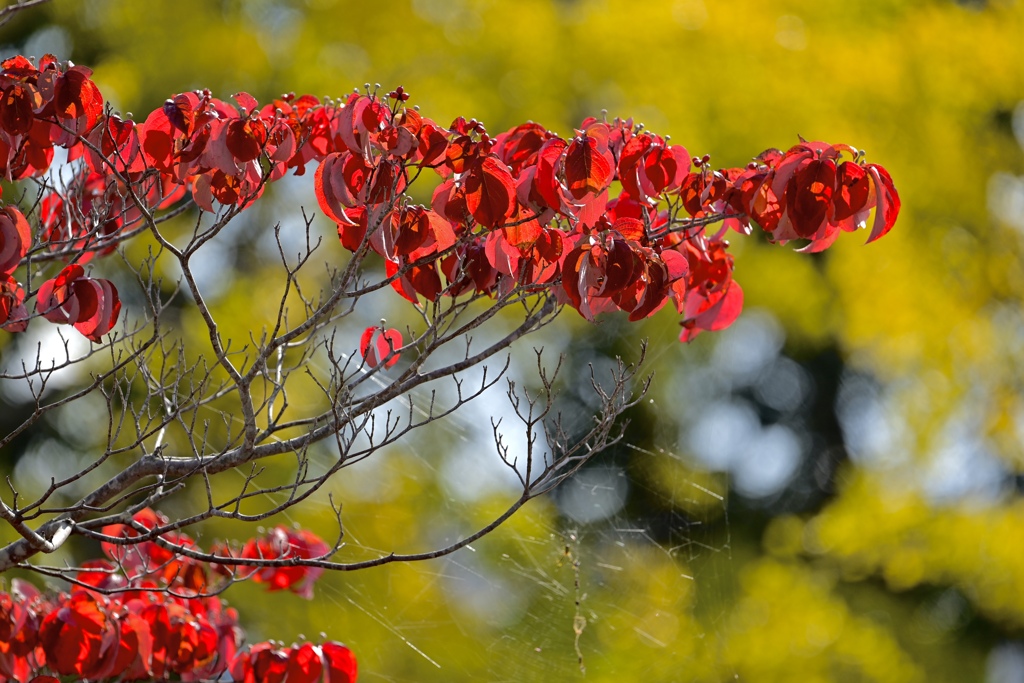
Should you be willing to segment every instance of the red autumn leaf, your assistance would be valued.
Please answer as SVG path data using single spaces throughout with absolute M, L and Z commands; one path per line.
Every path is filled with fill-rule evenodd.
M 570 193 L 577 200 L 600 192 L 607 187 L 611 180 L 613 171 L 611 155 L 602 154 L 598 149 L 598 140 L 585 134 L 574 139 L 566 151 L 564 166 L 565 179 Z
M 851 217 L 865 209 L 870 196 L 871 184 L 868 175 L 864 168 L 850 161 L 846 161 L 839 165 L 837 172 L 837 191 L 833 197 L 833 220 L 841 221 Z
M 418 303 L 418 294 L 410 279 L 410 272 L 407 271 L 404 275 L 398 275 L 402 266 L 394 261 L 390 260 L 385 260 L 386 277 L 391 280 L 391 287 L 401 296 L 414 305 Z
M 121 305 L 116 289 L 111 281 L 84 277 L 84 270 L 78 264 L 72 264 L 63 269 L 57 277 L 46 281 L 41 285 L 37 294 L 37 311 L 44 317 L 52 322 L 71 324 L 91 341 L 97 342 L 112 329 L 117 319 Z
M 345 157 L 338 153 L 331 153 L 318 166 L 314 175 L 314 189 L 319 205 L 327 217 L 337 223 L 345 222 L 344 215 L 345 207 L 354 205 L 344 181 L 343 171 Z
M 457 226 L 468 220 L 468 210 L 466 202 L 465 187 L 461 185 L 456 185 L 453 179 L 449 178 L 438 185 L 433 194 L 431 205 L 434 212 L 446 218 Z
M 665 190 L 677 186 L 679 181 L 689 168 L 689 159 L 685 148 L 656 145 L 651 148 L 645 157 L 643 162 L 645 175 L 653 187 L 655 193 L 660 193 Z
M 409 282 L 416 293 L 429 301 L 436 301 L 439 297 L 443 288 L 440 276 L 434 263 L 430 263 L 411 267 L 405 277 Z M 393 364 L 393 361 L 388 363 L 388 367 Z
M 113 115 L 108 117 L 90 133 L 88 139 L 92 146 L 87 149 L 87 161 L 93 173 L 108 174 L 112 168 L 119 173 L 137 173 L 145 170 L 145 161 L 135 121 L 123 119 Z
M 827 216 L 834 192 L 836 181 L 836 164 L 830 159 L 814 159 L 799 168 L 793 175 L 788 184 L 785 197 L 786 209 L 795 230 L 800 237 L 810 238 L 818 231 Z
M 310 559 L 320 557 L 328 553 L 330 548 L 312 532 L 277 526 L 264 536 L 247 542 L 243 548 L 241 557 L 251 559 Z M 270 591 L 288 589 L 303 597 L 311 598 L 315 581 L 323 573 L 323 569 L 311 566 L 295 565 L 291 566 L 270 566 L 258 567 L 252 577 L 255 582 L 267 584 Z
M 339 643 L 328 641 L 321 645 L 327 670 L 326 683 L 355 683 L 358 674 L 356 658 L 350 649 Z
M 21 260 L 26 254 L 32 242 L 32 231 L 25 217 L 16 207 L 9 205 L 0 210 L 0 274 L 11 274 L 18 266 Z
M 612 239 L 607 245 L 604 257 L 604 280 L 599 295 L 608 296 L 624 288 L 632 282 L 641 264 L 637 254 L 624 240 Z
M 421 158 L 421 165 L 427 166 L 436 164 L 446 157 L 448 144 L 448 139 L 443 130 L 431 121 L 425 121 L 418 132 L 418 153 Z
M 505 226 L 502 230 L 506 239 L 521 250 L 531 248 L 534 243 L 540 236 L 543 230 L 540 222 L 527 211 L 520 211 L 511 225 Z
M 104 589 L 119 588 L 126 585 L 126 580 L 113 563 L 103 559 L 96 559 L 83 562 L 80 566 L 81 570 L 77 574 L 77 580 L 88 585 Z
M 668 268 L 655 254 L 649 254 L 647 258 L 639 259 L 639 272 L 614 298 L 616 304 L 623 310 L 629 312 L 629 321 L 634 322 L 650 316 L 656 312 L 667 302 L 669 278 Z
M 619 233 L 624 239 L 639 242 L 645 241 L 646 237 L 646 233 L 644 223 L 636 218 L 623 217 L 618 219 L 612 224 L 611 229 Z
M 876 164 L 867 164 L 867 171 L 873 183 L 876 201 L 875 208 L 875 215 L 870 236 L 867 242 L 869 243 L 887 234 L 896 222 L 901 206 L 901 201 L 889 173 L 882 167 Z
M 23 287 L 10 275 L 0 275 L 0 325 L 6 330 L 12 332 L 20 332 L 26 330 L 28 314 L 24 304 L 25 293 Z
M 549 135 L 543 126 L 532 122 L 528 122 L 499 135 L 496 139 L 496 144 L 493 150 L 512 170 L 513 175 L 518 176 L 521 170 L 536 163 L 538 153 Z
M 732 324 L 742 311 L 743 301 L 743 292 L 739 284 L 732 280 L 720 295 L 709 300 L 705 304 L 694 316 L 684 320 L 681 324 L 683 330 L 679 338 L 681 342 L 691 341 L 701 330 L 716 331 L 726 328 Z
M 560 194 L 561 188 L 557 178 L 557 172 L 563 155 L 568 145 L 565 141 L 554 136 L 545 142 L 538 154 L 534 183 L 537 193 L 544 202 L 548 208 L 558 211 L 562 211 L 562 202 Z
M 705 174 L 699 171 L 690 173 L 686 176 L 681 186 L 680 193 L 684 207 L 691 216 L 695 216 L 703 210 L 703 203 L 704 199 L 703 195 L 706 184 Z
M 56 117 L 68 126 L 80 133 L 90 130 L 98 121 L 103 111 L 103 98 L 98 88 L 89 78 L 91 71 L 82 67 L 73 67 L 57 79 L 53 101 Z
M 474 165 L 468 173 L 465 181 L 466 203 L 468 210 L 476 222 L 487 227 L 496 228 L 512 213 L 515 207 L 515 184 L 506 166 L 495 156 L 487 156 L 481 163 Z
M 625 143 L 620 153 L 617 168 L 618 177 L 624 189 L 632 196 L 640 200 L 644 200 L 653 194 L 657 194 L 650 182 L 646 177 L 643 161 L 648 152 L 654 144 L 658 143 L 661 139 L 648 133 L 642 133 Z
M 261 119 L 234 119 L 227 123 L 225 137 L 227 147 L 236 160 L 242 163 L 250 161 L 258 157 L 267 141 L 267 128 Z
M 381 364 L 387 358 L 385 365 L 386 368 L 393 366 L 399 359 L 399 352 L 403 342 L 401 333 L 395 328 L 384 330 L 379 327 L 367 327 L 360 339 L 360 352 L 366 363 L 370 368 L 374 368 Z
M 338 235 L 342 245 L 351 252 L 356 252 L 360 247 L 368 229 L 368 221 L 366 207 L 355 207 L 357 208 L 345 209 L 341 214 L 342 220 L 337 222 Z
M 241 109 L 243 118 L 258 108 L 258 100 L 247 92 L 242 91 L 233 95 L 232 98 L 237 102 Z
M 256 654 L 253 664 L 253 673 L 255 680 L 259 683 L 283 683 L 287 674 L 288 660 L 286 653 L 273 649 L 265 649 Z
M 370 175 L 362 193 L 357 197 L 357 201 L 372 204 L 384 204 L 393 201 L 398 194 L 404 192 L 406 188 L 406 178 L 402 171 L 401 160 L 388 160 L 380 157 L 375 168 L 369 169 Z M 347 175 L 350 164 L 346 162 L 346 173 Z M 351 165 L 355 169 L 354 161 Z
M 104 656 L 106 661 L 98 677 L 116 677 L 139 670 L 144 670 L 148 665 L 152 650 L 152 637 L 147 623 L 139 614 L 128 612 L 120 615 L 115 623 L 119 630 L 115 643 L 110 646 Z
M 310 643 L 305 643 L 299 647 L 292 648 L 288 655 L 287 674 L 286 683 L 316 683 L 321 680 L 324 664 L 320 649 Z
M 33 85 L 26 83 L 13 83 L 0 94 L 0 127 L 11 135 L 22 135 L 30 131 L 34 122 L 34 113 L 42 104 L 42 97 L 38 91 Z
M 450 222 L 433 210 L 427 210 L 426 214 L 429 222 L 430 230 L 436 244 L 436 251 L 440 252 L 448 249 L 454 245 L 457 239 L 455 230 Z
M 518 276 L 521 251 L 506 239 L 503 231 L 495 231 L 488 234 L 485 239 L 485 251 L 488 261 L 496 271 L 504 275 L 513 277 Z
M 394 246 L 394 253 L 400 256 L 408 255 L 422 245 L 430 234 L 431 223 L 426 211 L 421 207 L 405 207 L 396 212 L 392 212 L 385 220 L 383 228 L 389 225 L 395 231 Z
M 108 618 L 94 597 L 82 590 L 74 592 L 66 605 L 61 609 L 50 612 L 43 620 L 39 628 L 40 643 L 45 653 L 48 667 L 62 676 L 75 675 L 82 677 L 92 677 L 93 670 L 100 658 L 103 634 L 108 625 Z
M 418 141 L 414 133 L 404 126 L 396 125 L 388 125 L 380 134 L 378 138 L 378 144 L 383 151 L 395 157 L 407 157 L 413 152 L 418 149 Z
M 441 269 L 449 283 L 447 291 L 452 296 L 457 296 L 472 288 L 478 293 L 487 293 L 492 291 L 497 281 L 497 273 L 488 260 L 485 246 L 478 240 L 474 240 L 443 259 L 441 263 Z

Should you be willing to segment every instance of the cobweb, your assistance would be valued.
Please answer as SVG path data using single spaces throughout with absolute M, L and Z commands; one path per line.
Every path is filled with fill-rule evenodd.
M 444 559 L 322 577 L 315 601 L 302 612 L 314 638 L 318 630 L 353 647 L 360 661 L 361 680 L 416 681 L 548 681 L 619 675 L 639 680 L 646 671 L 660 680 L 666 661 L 680 666 L 716 658 L 714 632 L 727 616 L 728 597 L 734 586 L 727 480 L 687 444 L 699 411 L 665 413 L 667 406 L 678 406 L 692 386 L 670 382 L 666 374 L 664 389 L 655 388 L 644 409 L 672 426 L 653 440 L 629 430 L 619 446 L 600 455 L 552 494 L 533 501 L 492 534 Z M 391 448 L 344 471 L 331 495 L 342 504 L 347 542 L 338 560 L 438 548 L 464 537 L 516 497 L 520 483 L 494 452 L 493 425 L 498 424 L 512 454 L 525 449 L 525 437 L 505 394 L 501 384 L 443 421 L 413 433 Z M 564 352 L 561 412 L 566 423 L 586 424 L 592 417 L 588 394 L 589 364 L 601 378 L 614 361 L 581 343 L 580 331 L 597 339 L 613 334 L 624 344 L 637 345 L 635 334 L 614 324 L 588 329 L 563 319 L 514 349 L 509 377 L 527 388 L 537 363 L 534 348 L 544 348 L 543 362 L 550 368 Z M 268 619 L 268 615 L 297 610 L 294 602 L 266 598 L 240 585 L 242 615 L 252 638 L 294 639 L 293 618 Z M 664 355 L 687 353 L 670 337 L 653 353 L 655 363 L 675 360 Z M 686 368 L 693 371 L 714 362 L 707 345 L 694 348 L 701 362 Z M 291 517 L 297 524 L 316 525 L 307 513 Z M 330 518 L 326 499 L 321 499 L 319 511 Z M 413 404 L 423 405 L 424 395 L 412 395 Z M 739 329 L 748 338 L 757 325 Z M 487 343 L 487 331 L 474 342 Z

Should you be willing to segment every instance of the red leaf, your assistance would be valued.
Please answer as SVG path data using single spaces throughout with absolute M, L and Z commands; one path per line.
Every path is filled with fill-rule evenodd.
M 384 362 L 387 369 L 399 361 L 399 351 L 403 345 L 402 335 L 398 330 L 393 328 L 385 330 L 378 326 L 366 328 L 360 339 L 360 352 L 369 368 L 374 368 Z
M 724 293 L 703 309 L 695 316 L 686 320 L 681 323 L 683 330 L 680 336 L 680 342 L 688 342 L 697 336 L 701 330 L 714 331 L 724 329 L 733 323 L 742 310 L 743 302 L 743 293 L 739 284 L 734 281 L 730 281 Z
M 321 645 L 327 669 L 326 683 L 355 683 L 358 674 L 356 658 L 350 649 L 339 643 L 328 641 Z
M 467 176 L 465 184 L 467 208 L 477 223 L 492 228 L 499 227 L 506 217 L 512 213 L 515 207 L 515 185 L 511 175 L 503 163 L 496 156 L 488 156 L 479 164 L 474 166 Z
M 325 215 L 336 223 L 347 222 L 344 216 L 344 206 L 352 206 L 349 193 L 345 184 L 343 176 L 343 167 L 344 157 L 338 153 L 332 153 L 325 158 L 316 169 L 314 176 L 314 189 L 319 204 Z
M 801 237 L 812 238 L 825 220 L 834 193 L 836 181 L 836 164 L 830 159 L 814 159 L 801 167 L 794 173 L 788 184 L 785 199 L 787 212 L 797 234 Z
M 655 192 L 659 194 L 674 183 L 679 175 L 679 162 L 673 151 L 660 145 L 652 147 L 644 159 L 644 167 L 645 175 L 652 185 Z M 689 160 L 685 166 L 689 167 Z
M 79 316 L 77 321 L 71 321 L 74 327 L 91 341 L 100 342 L 102 336 L 108 333 L 113 327 L 118 317 L 121 305 L 116 288 L 109 280 L 101 279 L 82 279 L 75 283 L 74 288 L 75 295 L 79 302 Z
M 584 135 L 574 139 L 567 149 L 565 159 L 565 177 L 568 188 L 573 197 L 578 200 L 590 195 L 597 194 L 607 187 L 611 180 L 613 169 L 610 154 L 602 154 L 597 148 L 597 139 L 588 135 Z
M 557 171 L 560 159 L 567 147 L 567 143 L 558 137 L 547 140 L 538 154 L 538 158 L 534 180 L 537 192 L 549 208 L 559 212 L 563 208 L 559 190 L 560 188 L 557 178 Z
M 901 206 L 901 202 L 891 177 L 884 168 L 876 164 L 867 164 L 867 171 L 873 182 L 876 197 L 875 214 L 871 233 L 867 242 L 869 243 L 887 234 L 896 222 Z
M 289 652 L 286 683 L 315 683 L 321 680 L 324 667 L 323 659 L 318 647 L 314 646 L 310 643 L 305 643 L 301 646 L 293 649 Z
M 11 135 L 22 135 L 30 131 L 34 122 L 34 111 L 42 105 L 42 98 L 37 89 L 30 84 L 14 83 L 4 90 L 0 99 L 0 126 Z
M 833 198 L 833 220 L 841 221 L 851 217 L 865 209 L 868 201 L 871 187 L 867 172 L 861 166 L 847 160 L 837 168 L 837 191 Z
M 523 124 L 500 135 L 496 139 L 495 151 L 506 164 L 512 168 L 512 172 L 516 177 L 524 167 L 530 166 L 536 163 L 538 153 L 548 136 L 547 131 L 539 124 L 530 122 Z
M 226 127 L 225 140 L 228 148 L 236 160 L 243 163 L 255 159 L 260 155 L 267 140 L 267 129 L 261 120 L 236 119 L 229 122 Z
M 424 208 L 414 206 L 402 208 L 399 212 L 391 212 L 390 216 L 386 218 L 382 227 L 386 228 L 390 227 L 395 230 L 394 251 L 396 255 L 403 256 L 408 255 L 422 245 L 429 235 L 431 226 L 429 218 Z
M 249 93 L 242 91 L 232 96 L 240 106 L 244 117 L 258 108 L 258 101 Z
M 46 655 L 47 665 L 60 676 L 73 675 L 91 678 L 100 657 L 103 633 L 108 626 L 108 618 L 106 613 L 92 596 L 82 589 L 73 593 L 70 599 L 61 609 L 50 612 L 42 621 L 39 632 L 40 643 Z
M 368 220 L 366 207 L 357 207 L 350 209 L 344 210 L 341 216 L 343 220 L 337 222 L 338 235 L 343 246 L 351 252 L 356 252 L 360 247 L 368 229 Z
M 503 228 L 503 233 L 508 242 L 514 245 L 521 250 L 530 248 L 534 243 L 542 234 L 542 227 L 538 220 L 534 219 L 527 220 L 520 218 L 514 224 Z
M 10 205 L 0 210 L 0 274 L 11 274 L 18 266 L 21 259 L 25 256 L 32 241 L 31 228 L 22 213 L 15 207 Z
M 646 238 L 645 227 L 642 221 L 635 218 L 623 217 L 616 220 L 612 225 L 611 229 L 618 232 L 624 239 L 642 243 Z
M 425 121 L 419 131 L 418 137 L 419 141 L 418 153 L 422 158 L 421 165 L 432 165 L 437 163 L 446 156 L 448 144 L 448 139 L 443 130 L 436 126 L 433 122 Z
M 24 304 L 25 292 L 21 285 L 12 277 L 8 275 L 0 275 L 0 325 L 6 330 L 12 332 L 20 332 L 26 330 L 28 314 Z
M 53 100 L 56 117 L 78 133 L 83 133 L 91 129 L 98 121 L 103 111 L 103 98 L 95 84 L 89 78 L 89 72 L 81 67 L 72 67 L 57 80 Z

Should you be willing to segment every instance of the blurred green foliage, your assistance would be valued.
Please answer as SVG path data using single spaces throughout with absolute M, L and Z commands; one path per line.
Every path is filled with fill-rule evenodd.
M 1024 627 L 1024 510 L 1021 498 L 1024 336 L 1022 236 L 990 214 L 988 194 L 993 173 L 1024 174 L 1024 153 L 1014 136 L 1014 112 L 1024 95 L 1024 5 L 1013 1 L 960 3 L 945 0 L 781 2 L 682 0 L 637 3 L 626 0 L 383 0 L 365 4 L 339 0 L 192 0 L 56 2 L 18 17 L 0 36 L 5 52 L 54 49 L 93 68 L 102 91 L 119 109 L 147 112 L 173 93 L 206 86 L 222 96 L 244 89 L 265 100 L 287 90 L 337 96 L 366 82 L 405 86 L 425 114 L 444 124 L 457 115 L 480 118 L 493 133 L 530 118 L 564 134 L 586 115 L 630 116 L 722 166 L 739 164 L 768 146 L 788 147 L 797 137 L 855 144 L 890 170 L 905 204 L 896 230 L 869 248 L 845 238 L 824 256 L 805 256 L 752 239 L 736 240 L 737 272 L 750 309 L 761 309 L 782 326 L 784 355 L 806 367 L 816 388 L 804 411 L 804 480 L 827 465 L 823 482 L 802 498 L 793 487 L 760 501 L 729 492 L 728 477 L 694 458 L 686 430 L 701 421 L 701 394 L 680 410 L 677 388 L 708 369 L 718 350 L 710 334 L 687 348 L 675 343 L 676 321 L 668 311 L 636 327 L 611 320 L 595 328 L 567 316 L 539 339 L 557 349 L 572 335 L 571 377 L 589 360 L 619 353 L 634 356 L 642 336 L 652 338 L 653 402 L 636 414 L 624 448 L 609 457 L 630 479 L 626 508 L 607 519 L 577 524 L 552 500 L 532 504 L 500 531 L 450 560 L 325 577 L 312 603 L 242 585 L 229 592 L 254 637 L 289 640 L 322 631 L 347 642 L 359 656 L 364 681 L 573 680 L 610 681 L 1012 681 L 997 676 L 995 649 L 1020 640 Z M 500 492 L 466 496 L 447 463 L 467 438 L 481 438 L 479 457 L 492 457 L 486 439 L 457 420 L 360 468 L 337 486 L 353 558 L 379 548 L 415 551 L 456 536 L 502 504 Z M 273 313 L 254 307 L 250 292 L 271 286 L 274 264 L 241 235 L 221 253 L 236 269 L 218 304 L 240 334 Z M 284 220 L 299 202 L 315 207 L 309 188 L 290 185 L 272 209 L 255 208 L 245 228 Z M 878 406 L 854 435 L 838 414 L 857 377 Z M 289 520 L 329 533 L 333 519 L 323 501 Z M 983 465 L 996 472 L 994 488 L 956 488 Z M 882 447 L 873 457 L 851 457 L 853 437 Z M 210 526 L 209 537 L 243 532 Z M 957 452 L 961 469 L 941 469 Z

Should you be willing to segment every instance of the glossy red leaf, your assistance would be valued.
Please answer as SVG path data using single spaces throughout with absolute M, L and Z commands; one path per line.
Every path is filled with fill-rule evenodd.
M 55 115 L 69 127 L 80 133 L 90 130 L 98 121 L 103 111 L 103 98 L 98 88 L 89 78 L 90 71 L 81 67 L 72 67 L 57 80 L 53 100 Z
M 549 208 L 561 212 L 563 204 L 560 195 L 560 187 L 557 177 L 557 172 L 561 164 L 561 159 L 569 144 L 556 136 L 546 141 L 539 152 L 534 180 L 537 193 Z
M 321 648 L 305 642 L 303 645 L 291 649 L 288 655 L 287 672 L 286 683 L 316 683 L 321 680 L 324 669 L 324 663 Z
M 337 222 L 338 235 L 342 245 L 351 252 L 356 252 L 360 247 L 368 229 L 368 220 L 366 207 L 355 207 L 357 208 L 346 209 L 340 214 L 342 219 Z
M 422 245 L 430 235 L 431 229 L 431 223 L 426 211 L 421 207 L 414 206 L 403 208 L 390 214 L 390 222 L 386 217 L 385 224 L 390 226 L 395 232 L 394 247 L 394 253 L 400 256 L 408 255 Z
M 338 153 L 331 153 L 318 166 L 314 174 L 314 191 L 321 209 L 328 218 L 337 223 L 345 222 L 344 211 L 346 206 L 353 206 L 352 200 L 345 183 L 343 171 L 344 167 L 344 156 Z
M 565 177 L 569 192 L 578 200 L 590 195 L 597 194 L 607 187 L 612 177 L 613 167 L 610 153 L 600 153 L 597 139 L 588 135 L 584 135 L 574 139 L 566 151 L 564 165 Z
M 798 236 L 808 238 L 813 237 L 826 219 L 835 189 L 836 177 L 836 165 L 831 159 L 814 159 L 799 168 L 790 179 L 785 196 L 786 210 Z
M 6 330 L 12 332 L 20 332 L 26 330 L 28 314 L 24 303 L 25 293 L 23 288 L 12 276 L 0 274 L 0 325 Z
M 39 635 L 40 643 L 45 653 L 48 667 L 58 674 L 64 676 L 73 675 L 90 678 L 100 658 L 103 634 L 108 625 L 108 617 L 95 598 L 84 591 L 80 590 L 73 593 L 70 600 L 61 609 L 50 612 L 40 624 Z
M 11 135 L 22 135 L 30 131 L 34 122 L 34 113 L 42 104 L 42 97 L 36 88 L 31 84 L 13 83 L 0 93 L 0 127 Z
M 434 165 L 440 163 L 446 156 L 448 145 L 448 138 L 444 131 L 431 121 L 425 121 L 418 132 L 418 153 L 421 158 L 421 165 Z
M 360 352 L 366 363 L 372 369 L 385 362 L 385 367 L 392 367 L 399 359 L 398 351 L 402 345 L 402 334 L 395 328 L 383 330 L 379 327 L 368 327 L 361 336 L 360 343 Z
M 639 242 L 645 241 L 646 237 L 646 230 L 643 222 L 635 218 L 623 217 L 618 219 L 612 224 L 611 229 L 619 233 L 624 239 Z
M 313 533 L 306 530 L 299 530 L 278 526 L 271 530 L 265 536 L 248 541 L 242 549 L 241 557 L 255 559 L 309 559 L 321 557 L 329 552 L 329 547 Z M 312 597 L 314 582 L 324 572 L 322 568 L 299 565 L 285 566 L 266 566 L 257 568 L 251 579 L 258 583 L 265 583 L 270 591 L 287 589 L 307 599 Z M 398 342 L 400 347 L 401 339 L 399 335 Z
M 869 243 L 887 234 L 896 222 L 901 206 L 901 201 L 889 173 L 882 167 L 876 164 L 867 164 L 867 171 L 872 181 L 875 193 L 875 216 L 873 221 L 871 233 L 867 242 Z
M 358 673 L 356 658 L 350 649 L 339 643 L 328 641 L 321 645 L 326 665 L 326 683 L 355 683 Z
M 871 189 L 871 182 L 864 168 L 850 161 L 846 161 L 839 165 L 836 178 L 837 190 L 833 198 L 833 220 L 842 221 L 851 217 L 864 210 L 867 206 Z
M 701 330 L 714 331 L 725 329 L 733 323 L 742 311 L 743 303 L 743 290 L 737 282 L 731 281 L 720 296 L 716 297 L 704 307 L 693 317 L 683 321 L 681 325 L 683 329 L 679 341 L 686 342 L 691 341 Z
M 21 260 L 26 254 L 32 242 L 32 231 L 23 214 L 15 206 L 9 205 L 0 209 L 0 274 L 10 274 L 17 268 Z
M 484 226 L 492 228 L 499 227 L 515 208 L 515 184 L 506 166 L 496 156 L 488 156 L 481 163 L 474 166 L 468 173 L 465 181 L 466 203 L 468 210 L 476 222 Z
M 539 151 L 548 137 L 548 134 L 544 127 L 536 123 L 528 122 L 510 130 L 498 136 L 494 150 L 499 156 L 511 169 L 512 174 L 517 176 L 524 167 L 534 165 Z
M 243 163 L 256 159 L 262 152 L 268 136 L 266 127 L 260 119 L 236 119 L 227 123 L 225 135 L 226 146 L 237 161 Z
M 687 150 L 679 148 L 670 148 L 660 145 L 656 145 L 650 149 L 644 158 L 643 163 L 645 176 L 651 184 L 655 193 L 660 193 L 667 188 L 678 185 L 678 181 L 689 167 L 689 159 L 685 159 L 685 168 L 680 168 L 682 161 L 679 156 L 680 152 L 685 157 Z

